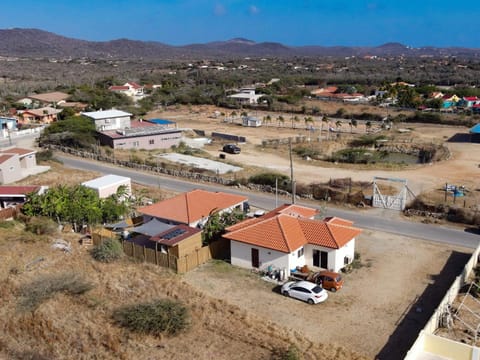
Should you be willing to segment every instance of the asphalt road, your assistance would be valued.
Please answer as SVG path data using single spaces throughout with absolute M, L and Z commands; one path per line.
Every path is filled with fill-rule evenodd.
M 360 228 L 385 232 L 442 243 L 471 248 L 476 248 L 480 241 L 480 235 L 465 229 L 435 225 L 424 224 L 406 221 L 391 213 L 394 210 L 365 210 L 361 209 L 355 210 L 348 210 L 336 208 L 329 206 L 325 207 L 317 202 L 296 201 L 298 204 L 310 206 L 324 211 L 324 216 L 338 216 L 352 221 Z M 178 178 L 144 173 L 127 168 L 118 167 L 94 161 L 57 154 L 56 157 L 68 167 L 97 172 L 104 174 L 114 174 L 129 177 L 136 183 L 164 188 L 177 192 L 184 192 L 197 188 L 212 191 L 224 191 L 246 196 L 252 206 L 268 210 L 275 208 L 276 200 L 274 195 L 251 192 L 237 188 L 224 187 L 220 185 L 190 182 Z M 291 202 L 289 198 L 279 198 L 278 204 Z

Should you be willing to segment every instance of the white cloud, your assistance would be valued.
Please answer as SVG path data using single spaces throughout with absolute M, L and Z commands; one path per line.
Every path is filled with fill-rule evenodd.
M 250 5 L 248 10 L 249 14 L 254 15 L 258 14 L 260 11 L 258 7 L 254 5 Z

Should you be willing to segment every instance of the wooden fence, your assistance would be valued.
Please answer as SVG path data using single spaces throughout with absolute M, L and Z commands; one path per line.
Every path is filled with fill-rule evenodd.
M 1 209 L 0 212 L 0 220 L 7 220 L 12 218 L 16 218 L 19 213 L 20 213 L 21 205 L 16 205 L 18 206 Z
M 169 268 L 178 273 L 184 273 L 190 271 L 198 266 L 207 262 L 211 259 L 222 259 L 229 258 L 230 254 L 229 242 L 221 240 L 204 247 L 197 249 L 193 252 L 184 256 L 178 258 L 175 256 L 164 253 L 160 251 L 142 246 L 129 241 L 123 241 L 123 248 L 126 255 L 142 261 L 158 265 L 164 267 Z

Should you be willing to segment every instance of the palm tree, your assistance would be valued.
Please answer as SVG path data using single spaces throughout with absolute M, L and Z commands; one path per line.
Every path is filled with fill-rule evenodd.
M 343 123 L 339 120 L 338 119 L 335 123 L 335 126 L 338 133 L 338 129 L 341 128 L 342 124 Z
M 351 119 L 349 123 L 351 131 L 352 134 L 353 132 L 353 127 L 355 127 L 356 128 L 358 124 L 356 119 Z
M 285 120 L 284 117 L 280 115 L 280 116 L 277 117 L 277 125 L 278 127 L 281 123 L 282 128 Z
M 313 118 L 309 116 L 307 117 L 305 117 L 304 120 L 306 129 L 308 129 L 308 125 L 312 123 L 313 123 Z
M 271 121 L 271 117 L 272 116 L 268 115 L 264 117 L 264 120 L 265 124 L 269 124 Z
M 296 128 L 296 124 L 300 121 L 299 120 L 298 116 L 294 115 L 296 116 L 292 116 L 291 118 L 292 124 L 292 128 Z
M 323 125 L 326 124 L 327 124 L 327 141 L 328 139 L 329 130 L 328 127 L 328 119 L 326 115 L 324 115 L 321 120 L 321 125 L 320 138 L 323 131 Z
M 370 130 L 372 126 L 372 125 L 371 121 L 367 121 L 365 124 L 366 131 L 367 133 L 371 131 Z

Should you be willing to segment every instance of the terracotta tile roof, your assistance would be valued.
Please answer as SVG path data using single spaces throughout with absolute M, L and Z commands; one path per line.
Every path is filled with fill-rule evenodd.
M 58 102 L 66 99 L 71 95 L 61 92 L 52 92 L 48 93 L 34 94 L 27 96 L 32 99 L 37 100 L 44 102 Z
M 128 82 L 127 84 L 131 86 L 134 89 L 139 89 L 143 87 L 137 83 L 133 82 Z
M 128 86 L 117 86 L 113 85 L 109 87 L 108 90 L 113 91 L 126 91 L 130 89 Z
M 20 156 L 26 155 L 29 154 L 36 153 L 36 151 L 35 150 L 23 148 L 13 147 L 14 148 L 5 149 L 1 150 L 0 153 L 7 154 L 17 154 Z
M 287 253 L 294 251 L 307 243 L 307 242 L 297 218 L 285 214 L 281 214 L 272 218 L 268 218 L 256 223 L 233 232 L 226 233 L 223 237 L 230 239 L 262 247 Z
M 293 204 L 285 204 L 272 211 L 278 214 L 283 213 L 281 214 L 286 214 L 291 215 L 297 217 L 302 217 L 309 218 L 313 217 L 318 214 L 319 210 L 311 208 Z
M 0 164 L 1 164 L 8 160 L 14 156 L 16 155 L 13 154 L 0 154 Z
M 361 233 L 361 229 L 346 225 L 354 223 L 347 220 L 336 218 L 332 221 L 328 222 L 293 216 L 285 214 L 277 214 L 273 216 L 269 216 L 273 211 L 261 217 L 253 219 L 248 219 L 240 223 L 227 228 L 227 233 L 223 236 L 228 239 L 283 252 L 289 253 L 308 243 L 309 244 L 335 249 L 341 248 L 351 240 Z
M 0 196 L 26 195 L 27 194 L 38 191 L 40 188 L 40 186 L 0 186 Z
M 138 209 L 140 213 L 158 218 L 171 220 L 180 223 L 189 224 L 207 217 L 214 209 L 222 210 L 243 202 L 248 200 L 244 196 L 219 192 L 211 192 L 199 189 L 191 191 L 154 204 L 149 206 Z
M 475 101 L 480 99 L 475 96 L 470 96 L 468 97 L 467 97 L 462 98 L 466 101 Z
M 342 247 L 359 234 L 362 233 L 360 229 L 349 226 L 339 225 L 326 222 L 304 219 L 299 219 L 302 228 L 308 243 L 313 245 L 317 245 L 330 248 L 337 249 Z
M 352 226 L 353 224 L 353 222 L 348 220 L 336 217 L 326 217 L 324 220 L 325 222 L 337 225 Z
M 229 227 L 228 230 L 231 231 L 237 230 L 272 217 L 274 217 L 280 214 L 284 214 L 289 215 L 295 217 L 304 217 L 309 218 L 313 217 L 318 214 L 318 210 L 298 205 L 290 204 L 284 204 L 260 217 L 256 218 L 250 218 Z

